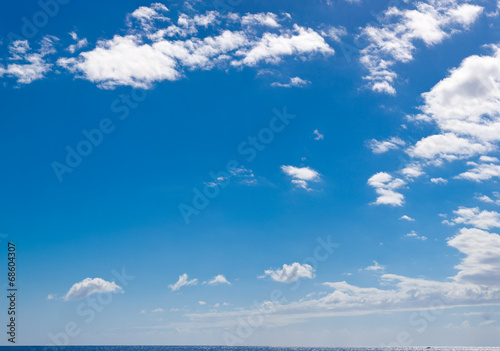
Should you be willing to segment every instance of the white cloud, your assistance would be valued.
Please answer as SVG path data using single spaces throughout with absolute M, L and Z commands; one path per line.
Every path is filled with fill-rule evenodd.
M 365 78 L 369 83 L 369 87 L 376 92 L 381 92 L 394 95 L 396 92 L 392 84 L 398 75 L 391 69 L 393 65 L 398 62 L 406 63 L 412 61 L 416 42 L 421 41 L 428 46 L 437 44 L 447 37 L 469 27 L 479 16 L 483 8 L 477 5 L 461 4 L 455 0 L 430 0 L 415 3 L 415 8 L 402 10 L 392 6 L 386 10 L 379 26 L 375 26 L 370 24 L 363 28 L 361 36 L 370 43 L 361 52 L 360 61 L 370 73 Z
M 405 235 L 404 236 L 404 237 L 409 238 L 411 238 L 424 241 L 428 239 L 426 236 L 419 236 L 415 231 L 411 231 L 411 232 Z
M 500 193 L 498 192 L 494 192 L 492 193 L 495 198 L 496 199 L 493 199 L 490 197 L 486 195 L 480 194 L 476 194 L 475 199 L 479 200 L 486 203 L 493 203 L 499 205 L 500 205 Z
M 18 40 L 13 42 L 9 47 L 9 51 L 11 55 L 8 60 L 16 63 L 10 63 L 5 67 L 0 66 L 0 77 L 5 76 L 16 78 L 18 84 L 29 84 L 34 81 L 44 78 L 46 74 L 50 71 L 52 64 L 48 63 L 45 56 L 55 53 L 54 44 L 58 39 L 52 36 L 46 36 L 41 40 L 39 50 L 36 51 L 32 50 L 27 40 Z
M 153 313 L 161 313 L 166 311 L 162 308 L 157 308 L 151 311 Z
M 47 298 L 46 299 L 48 300 L 52 300 L 56 298 L 57 297 L 53 294 L 48 294 Z
M 70 52 L 70 53 L 74 53 L 79 50 L 85 47 L 89 44 L 87 39 L 86 38 L 82 39 L 79 39 L 77 33 L 73 31 L 68 34 L 76 41 L 76 43 L 69 46 L 66 50 Z
M 404 215 L 398 219 L 403 220 L 410 221 L 414 221 L 416 220 L 406 215 Z
M 258 25 L 277 28 L 281 26 L 278 22 L 278 17 L 276 14 L 268 12 L 268 13 L 247 14 L 241 18 L 241 25 L 249 25 L 253 26 Z
M 452 133 L 446 133 L 444 134 L 438 134 L 423 138 L 410 148 L 409 147 L 408 152 L 412 157 L 430 160 L 437 159 L 445 159 L 449 161 L 466 158 L 469 158 L 476 155 L 488 152 L 494 149 L 494 146 L 488 143 L 484 143 L 476 142 L 470 139 L 458 136 Z
M 282 269 L 269 270 L 265 270 L 264 275 L 259 277 L 260 278 L 270 277 L 272 280 L 283 283 L 289 283 L 294 282 L 301 278 L 311 279 L 315 277 L 314 270 L 310 265 L 306 264 L 301 265 L 300 263 L 295 262 L 290 265 L 284 264 Z
M 208 282 L 208 285 L 212 285 L 223 284 L 231 285 L 231 283 L 226 279 L 224 275 L 218 275 L 213 278 L 213 279 Z
M 439 177 L 437 178 L 431 178 L 430 181 L 435 184 L 445 184 L 449 181 L 443 178 Z
M 266 33 L 249 49 L 241 49 L 236 52 L 236 56 L 243 56 L 243 59 L 231 61 L 234 66 L 242 65 L 253 66 L 262 61 L 269 63 L 279 63 L 283 56 L 311 54 L 317 53 L 325 55 L 329 55 L 334 54 L 334 50 L 326 43 L 323 37 L 312 29 L 294 25 L 292 30 L 283 31 L 280 34 Z
M 288 83 L 284 83 L 274 82 L 271 84 L 271 86 L 276 87 L 283 87 L 287 88 L 296 87 L 304 87 L 310 84 L 312 82 L 305 80 L 304 80 L 299 77 L 292 77 Z
M 500 165 L 494 164 L 479 164 L 478 166 L 476 163 L 474 167 L 468 171 L 462 173 L 454 178 L 460 179 L 464 179 L 473 181 L 480 182 L 494 178 L 500 178 Z
M 173 291 L 177 291 L 184 286 L 190 286 L 197 285 L 198 281 L 199 280 L 195 279 L 189 280 L 187 273 L 183 273 L 185 274 L 180 275 L 178 281 L 174 284 L 169 285 L 169 288 Z
M 500 162 L 500 160 L 498 158 L 490 156 L 489 156 L 484 155 L 480 157 L 479 160 L 486 163 L 486 162 L 493 163 L 497 162 L 496 163 Z
M 417 164 L 412 164 L 408 166 L 401 170 L 401 173 L 408 179 L 416 178 L 424 174 L 425 174 L 422 170 L 422 169 L 421 165 Z
M 281 169 L 284 173 L 293 178 L 292 183 L 299 187 L 309 191 L 310 190 L 308 187 L 309 182 L 314 182 L 319 181 L 320 175 L 318 172 L 308 167 L 299 167 L 283 165 Z
M 342 37 L 347 35 L 348 34 L 346 28 L 342 26 L 337 27 L 331 26 L 329 26 L 322 30 L 321 33 L 324 37 L 328 37 L 336 42 L 340 42 Z
M 489 211 L 485 210 L 481 211 L 478 207 L 471 208 L 463 207 L 459 207 L 459 209 L 452 212 L 457 216 L 451 220 L 451 223 L 458 224 L 471 225 L 478 228 L 485 229 L 500 227 L 500 213 L 493 211 Z
M 368 184 L 373 187 L 374 187 L 378 197 L 374 204 L 378 205 L 382 205 L 401 206 L 404 202 L 404 196 L 394 190 L 404 186 L 406 182 L 398 178 L 394 178 L 389 174 L 385 172 L 379 172 L 374 175 L 368 180 Z
M 401 139 L 398 137 L 392 137 L 387 140 L 383 141 L 378 141 L 375 139 L 373 139 L 368 142 L 368 146 L 371 148 L 373 153 L 378 154 L 384 153 L 390 150 L 396 150 L 400 148 L 401 146 L 405 146 L 406 143 Z
M 109 282 L 104 280 L 100 278 L 87 278 L 82 281 L 74 284 L 69 290 L 63 299 L 66 301 L 83 299 L 93 294 L 102 293 L 121 292 L 123 289 L 114 282 Z
M 206 302 L 204 301 L 198 301 L 198 304 L 201 305 L 206 305 Z
M 227 70 L 232 67 L 253 66 L 262 63 L 276 64 L 286 57 L 300 55 L 303 59 L 307 55 L 316 54 L 329 55 L 335 52 L 314 29 L 294 25 L 290 28 L 283 28 L 276 22 L 277 16 L 273 14 L 249 14 L 245 16 L 224 15 L 214 11 L 195 15 L 191 17 L 185 14 L 179 14 L 176 24 L 171 24 L 172 20 L 164 16 L 167 9 L 154 4 L 150 7 L 140 7 L 129 16 L 129 30 L 123 35 L 116 35 L 111 39 L 100 40 L 92 50 L 80 53 L 77 57 L 61 58 L 56 62 L 80 78 L 94 82 L 101 88 L 112 89 L 118 86 L 130 86 L 140 88 L 151 88 L 154 83 L 166 80 L 174 81 L 182 78 L 187 70 L 207 70 L 218 68 Z M 198 28 L 216 24 L 211 35 L 199 34 Z M 290 86 L 302 86 L 308 82 L 296 77 L 291 79 Z M 265 24 L 264 32 L 253 27 Z M 139 28 L 134 27 L 135 22 L 139 22 Z
M 374 260 L 372 265 L 365 268 L 364 269 L 364 270 L 369 271 L 374 271 L 376 272 L 381 271 L 381 272 L 385 271 L 386 266 L 381 265 L 376 261 Z
M 474 228 L 468 229 L 463 227 L 457 235 L 448 241 L 448 245 L 457 249 L 467 256 L 455 268 L 460 270 L 453 279 L 458 282 L 471 283 L 486 286 L 491 286 L 500 287 L 500 257 L 497 252 L 500 252 L 500 235 Z
M 272 312 L 265 317 L 267 325 L 285 325 L 319 317 L 376 314 L 383 314 L 396 311 L 410 311 L 471 306 L 500 305 L 500 243 L 500 235 L 477 229 L 462 228 L 457 235 L 447 240 L 448 245 L 466 256 L 455 267 L 458 271 L 456 275 L 444 281 L 430 280 L 423 278 L 412 278 L 394 274 L 381 274 L 380 283 L 384 288 L 355 286 L 346 282 L 327 282 L 322 285 L 332 288 L 333 292 L 318 298 L 306 298 L 284 304 L 268 301 L 264 302 L 261 308 Z M 186 316 L 198 321 L 203 320 L 217 321 L 219 325 L 232 322 L 238 318 L 259 311 L 256 309 L 202 314 L 191 314 Z
M 324 135 L 320 133 L 316 128 L 313 133 L 314 135 L 314 139 L 318 141 L 318 140 L 322 140 L 324 139 Z

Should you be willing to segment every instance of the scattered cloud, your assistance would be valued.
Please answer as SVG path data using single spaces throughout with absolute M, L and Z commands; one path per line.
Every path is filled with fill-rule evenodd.
M 109 282 L 104 280 L 100 278 L 87 278 L 82 281 L 74 284 L 67 293 L 64 298 L 65 301 L 76 300 L 80 300 L 97 293 L 114 293 L 123 291 L 121 287 L 114 282 Z
M 16 78 L 18 84 L 29 84 L 36 80 L 44 78 L 47 72 L 49 72 L 53 65 L 47 62 L 46 57 L 47 56 L 55 53 L 54 44 L 58 39 L 53 36 L 46 36 L 41 40 L 39 49 L 35 51 L 30 46 L 27 40 L 15 40 L 9 47 L 10 56 L 7 61 L 14 63 L 10 63 L 5 67 L 0 64 L 0 77 L 4 76 Z
M 260 278 L 270 277 L 272 280 L 283 283 L 291 283 L 296 281 L 301 278 L 313 279 L 315 277 L 314 270 L 310 265 L 306 264 L 301 265 L 300 263 L 295 262 L 290 265 L 284 264 L 282 269 L 269 270 L 265 270 L 264 275 L 259 277 Z
M 169 285 L 169 288 L 173 291 L 177 291 L 181 288 L 185 286 L 190 286 L 197 285 L 198 281 L 199 280 L 195 279 L 189 280 L 187 273 L 183 273 L 185 274 L 180 275 L 178 281 L 174 284 Z
M 166 311 L 162 308 L 157 308 L 151 311 L 153 313 L 161 313 Z
M 369 43 L 361 52 L 360 63 L 370 72 L 363 78 L 368 81 L 368 85 L 373 91 L 393 95 L 397 94 L 393 84 L 397 76 L 392 67 L 397 63 L 406 63 L 412 60 L 416 50 L 415 43 L 422 42 L 428 46 L 439 44 L 446 38 L 467 28 L 476 21 L 483 9 L 481 6 L 469 4 L 460 4 L 455 0 L 428 0 L 414 3 L 414 9 L 399 9 L 393 6 L 387 9 L 381 17 L 379 26 L 370 24 L 362 29 L 361 37 Z
M 204 301 L 198 301 L 198 304 L 201 305 L 206 305 L 206 302 Z
M 313 133 L 314 135 L 314 139 L 318 141 L 324 139 L 324 135 L 319 132 L 318 129 L 315 129 Z
M 189 16 L 183 13 L 177 15 L 177 21 L 171 16 L 166 18 L 169 9 L 156 3 L 149 7 L 142 6 L 130 14 L 127 19 L 128 29 L 125 34 L 116 34 L 113 38 L 99 40 L 94 48 L 73 57 L 60 57 L 56 63 L 67 70 L 78 78 L 89 80 L 104 89 L 113 89 L 120 85 L 148 89 L 156 82 L 178 80 L 185 76 L 186 71 L 236 68 L 261 64 L 276 65 L 287 57 L 299 56 L 304 59 L 315 54 L 326 56 L 334 54 L 334 50 L 329 46 L 322 35 L 313 29 L 294 24 L 290 26 L 290 17 L 286 16 L 282 19 L 271 13 L 248 14 L 242 17 L 235 14 L 222 14 L 215 11 Z M 310 83 L 295 76 L 287 83 L 275 83 L 274 86 L 291 87 L 299 87 Z M 208 35 L 198 29 L 210 27 L 214 30 Z M 288 25 L 285 29 L 282 20 Z
M 428 239 L 426 236 L 419 236 L 415 231 L 411 231 L 411 232 L 403 236 L 406 238 L 411 238 L 424 241 Z

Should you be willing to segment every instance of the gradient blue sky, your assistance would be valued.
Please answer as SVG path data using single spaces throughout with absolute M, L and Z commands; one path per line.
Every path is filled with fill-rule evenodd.
M 333 346 L 426 345 L 498 345 L 500 302 L 500 195 L 499 190 L 500 87 L 499 7 L 495 1 L 428 0 L 424 1 L 264 1 L 235 0 L 150 3 L 145 1 L 41 1 L 4 4 L 0 22 L 1 196 L 0 206 L 2 242 L 15 241 L 18 253 L 18 343 L 23 344 L 183 344 Z M 197 192 L 218 192 L 198 208 L 192 202 Z M 67 155 L 77 149 L 86 154 L 68 165 Z M 216 181 L 210 174 L 224 171 L 229 163 L 239 164 Z M 97 138 L 89 151 L 87 133 Z M 260 146 L 249 146 L 249 138 L 256 137 Z M 291 115 L 285 124 L 276 116 Z M 130 279 L 115 276 L 123 270 Z

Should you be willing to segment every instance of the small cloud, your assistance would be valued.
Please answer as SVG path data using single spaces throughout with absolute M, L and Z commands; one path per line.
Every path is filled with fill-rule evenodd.
M 198 301 L 198 304 L 201 305 L 206 305 L 206 302 L 204 301 Z
M 46 298 L 48 300 L 52 300 L 56 298 L 57 297 L 53 294 L 49 294 Z
M 428 239 L 427 237 L 423 236 L 419 236 L 415 231 L 411 231 L 411 232 L 405 235 L 404 236 L 404 237 L 409 238 L 413 238 L 415 239 L 424 241 Z
M 218 275 L 208 282 L 208 285 L 212 285 L 223 284 L 231 285 L 231 283 L 226 279 L 224 275 Z
M 369 271 L 377 271 L 375 272 L 381 271 L 381 272 L 385 271 L 386 266 L 381 265 L 376 261 L 374 260 L 372 265 L 365 268 L 364 269 L 364 270 Z
M 414 221 L 416 220 L 406 215 L 404 215 L 398 219 L 403 220 L 410 221 Z
M 320 174 L 316 171 L 308 167 L 298 167 L 282 165 L 281 168 L 284 173 L 294 178 L 290 181 L 298 187 L 302 188 L 308 191 L 312 190 L 308 188 L 308 182 L 314 181 L 318 181 Z
M 219 308 L 220 307 L 220 303 L 216 303 L 216 305 L 215 303 L 213 307 L 215 308 Z
M 313 133 L 315 135 L 314 138 L 316 140 L 322 140 L 324 139 L 324 135 L 320 133 L 316 128 Z
M 188 276 L 185 272 L 184 274 L 180 275 L 178 281 L 174 284 L 169 285 L 169 288 L 173 291 L 178 291 L 181 287 L 186 286 L 192 286 L 197 284 L 198 280 L 196 279 L 189 280 Z
M 166 311 L 162 308 L 157 308 L 151 311 L 153 313 L 159 313 L 164 312 Z
M 449 181 L 443 178 L 439 177 L 437 178 L 431 178 L 430 181 L 435 184 L 445 184 Z
M 141 314 L 146 314 L 146 311 L 145 310 L 141 310 L 140 313 Z
M 392 137 L 387 140 L 381 141 L 374 139 L 372 139 L 367 142 L 368 147 L 372 150 L 373 153 L 377 154 L 381 154 L 389 151 L 390 150 L 396 150 L 403 146 L 407 145 L 406 144 L 403 140 L 398 137 Z
M 269 270 L 265 270 L 264 275 L 257 277 L 261 279 L 269 276 L 272 280 L 283 283 L 289 283 L 294 282 L 301 278 L 313 279 L 315 277 L 314 270 L 310 265 L 306 264 L 302 265 L 296 262 L 290 265 L 284 264 L 282 269 Z
M 304 87 L 310 84 L 312 82 L 305 80 L 304 80 L 299 77 L 293 77 L 292 79 L 291 77 L 289 83 L 281 83 L 277 82 L 271 83 L 271 86 L 274 87 L 293 88 L 291 87 Z
M 389 174 L 385 172 L 379 172 L 374 175 L 369 179 L 367 183 L 374 188 L 378 196 L 376 201 L 372 204 L 378 205 L 382 205 L 401 206 L 404 202 L 404 196 L 400 193 L 399 193 L 394 190 L 402 187 L 407 183 L 403 180 L 398 178 L 394 178 Z
M 123 289 L 115 283 L 106 281 L 100 278 L 87 278 L 82 281 L 73 285 L 63 299 L 66 301 L 75 300 L 80 300 L 85 298 L 93 294 L 100 293 L 120 292 Z

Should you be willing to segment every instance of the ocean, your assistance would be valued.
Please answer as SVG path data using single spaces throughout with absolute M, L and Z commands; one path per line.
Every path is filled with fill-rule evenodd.
M 355 347 L 337 347 L 333 348 L 321 347 L 265 347 L 243 346 L 18 346 L 14 347 L 10 346 L 1 346 L 0 349 L 14 350 L 19 351 L 49 351 L 53 350 L 64 351 L 500 351 L 500 347 L 383 347 Z

